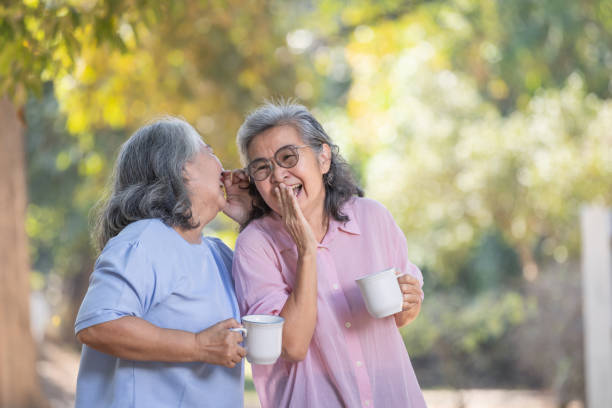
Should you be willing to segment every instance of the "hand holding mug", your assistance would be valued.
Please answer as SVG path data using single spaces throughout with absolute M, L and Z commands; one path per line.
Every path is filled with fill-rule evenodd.
M 407 311 L 416 311 L 421 302 L 422 293 L 419 281 L 415 278 L 408 274 L 402 274 L 393 268 L 389 268 L 382 271 L 370 274 L 355 280 L 360 289 L 368 312 L 375 318 L 381 318 Z
M 396 271 L 396 274 L 399 275 L 397 279 L 401 290 L 403 299 L 402 308 L 401 312 L 410 311 L 419 306 L 422 301 L 423 292 L 420 286 L 420 282 L 415 278 L 408 274 L 404 274 L 400 275 L 400 273 Z
M 220 365 L 231 368 L 238 364 L 246 354 L 246 350 L 239 344 L 243 340 L 241 334 L 228 329 L 240 327 L 240 324 L 234 319 L 231 318 L 220 322 L 200 332 L 195 334 L 197 360 L 212 364 Z
M 247 360 L 252 364 L 274 364 L 277 360 L 281 353 L 284 318 L 276 315 L 249 315 L 241 317 L 244 327 L 230 328 L 231 332 L 238 332 L 242 334 L 247 352 Z

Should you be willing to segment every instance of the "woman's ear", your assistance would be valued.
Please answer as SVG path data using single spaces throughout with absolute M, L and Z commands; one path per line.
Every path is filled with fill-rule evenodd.
M 322 148 L 318 158 L 319 158 L 319 163 L 322 173 L 322 174 L 326 174 L 329 170 L 331 165 L 331 162 L 332 154 L 330 146 L 327 144 L 322 144 Z

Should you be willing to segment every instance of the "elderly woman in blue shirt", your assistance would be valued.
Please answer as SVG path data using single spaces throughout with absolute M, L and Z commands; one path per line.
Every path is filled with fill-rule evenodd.
M 84 344 L 77 383 L 76 407 L 243 407 L 243 378 L 242 359 L 245 354 L 241 334 L 229 329 L 238 327 L 240 318 L 231 275 L 232 251 L 218 239 L 202 236 L 203 229 L 221 210 L 238 222 L 245 221 L 251 202 L 245 189 L 246 177 L 239 172 L 225 172 L 212 150 L 189 124 L 179 119 L 167 118 L 139 129 L 122 146 L 115 167 L 111 192 L 101 208 L 95 235 L 102 252 L 96 262 L 87 293 L 80 308 L 75 325 L 76 337 Z

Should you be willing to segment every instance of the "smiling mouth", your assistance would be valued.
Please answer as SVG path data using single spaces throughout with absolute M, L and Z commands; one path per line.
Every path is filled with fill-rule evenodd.
M 303 188 L 302 184 L 298 184 L 292 187 L 293 194 L 297 197 L 299 195 Z

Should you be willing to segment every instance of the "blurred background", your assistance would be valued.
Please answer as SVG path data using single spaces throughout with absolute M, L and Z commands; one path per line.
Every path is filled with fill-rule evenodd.
M 192 123 L 228 168 L 240 167 L 234 137 L 246 113 L 268 98 L 291 97 L 309 107 L 339 145 L 368 196 L 385 203 L 406 235 L 411 258 L 424 272 L 425 303 L 419 318 L 401 332 L 429 406 L 511 406 L 510 399 L 492 390 L 524 390 L 521 406 L 585 407 L 580 249 L 580 207 L 586 204 L 612 206 L 612 2 L 605 0 L 422 0 L 346 1 L 181 0 L 162 2 L 150 0 L 3 0 L 0 4 L 0 122 L 0 174 L 2 214 L 2 287 L 0 291 L 0 341 L 3 348 L 0 393 L 24 389 L 30 405 L 70 406 L 80 350 L 73 333 L 73 323 L 97 255 L 89 239 L 89 212 L 102 195 L 120 144 L 140 125 L 161 114 L 179 115 Z M 238 229 L 221 215 L 207 232 L 233 246 Z M 247 380 L 247 403 L 257 405 L 251 382 Z M 481 394 L 498 400 L 477 405 Z M 27 319 L 31 320 L 33 340 L 28 339 Z

